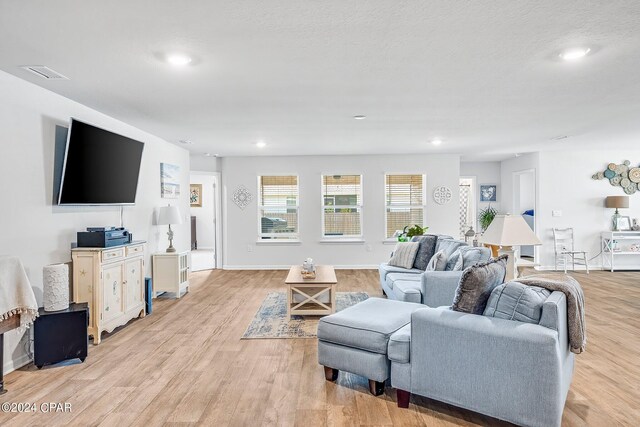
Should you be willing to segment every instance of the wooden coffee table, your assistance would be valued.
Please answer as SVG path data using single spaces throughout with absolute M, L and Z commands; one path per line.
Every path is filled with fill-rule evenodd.
M 287 303 L 288 317 L 295 315 L 327 315 L 335 312 L 336 302 L 336 296 L 335 289 L 337 281 L 333 266 L 316 265 L 316 277 L 313 279 L 305 279 L 301 277 L 302 266 L 296 265 L 291 267 L 288 275 L 285 281 L 287 285 Z M 328 295 L 329 302 L 320 301 L 320 297 Z

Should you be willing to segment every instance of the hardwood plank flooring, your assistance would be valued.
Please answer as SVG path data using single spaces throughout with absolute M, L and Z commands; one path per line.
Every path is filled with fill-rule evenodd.
M 240 339 L 268 292 L 284 289 L 285 271 L 215 271 L 193 273 L 190 293 L 179 300 L 161 298 L 154 301 L 153 315 L 135 321 L 104 338 L 100 346 L 91 346 L 86 362 L 37 370 L 32 364 L 5 376 L 8 393 L 0 397 L 0 402 L 69 402 L 72 409 L 70 413 L 0 413 L 0 426 L 67 425 L 90 426 L 128 426 L 215 425 L 340 426 L 344 425 L 429 426 L 506 425 L 500 421 L 435 401 L 414 396 L 408 409 L 397 409 L 394 390 L 388 387 L 384 395 L 376 397 L 369 394 L 366 379 L 342 372 L 336 384 L 325 381 L 323 369 L 317 362 L 317 343 L 315 339 L 244 340 Z M 563 426 L 640 425 L 640 273 L 634 272 L 574 274 L 585 289 L 588 339 L 587 352 L 576 357 L 575 373 L 563 417 Z M 339 270 L 338 291 L 366 291 L 372 296 L 381 296 L 376 270 Z

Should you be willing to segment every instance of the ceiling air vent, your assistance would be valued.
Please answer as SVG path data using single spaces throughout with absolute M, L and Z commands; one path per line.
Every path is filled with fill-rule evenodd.
M 67 77 L 45 66 L 35 65 L 30 65 L 28 66 L 22 66 L 22 68 L 45 79 L 52 80 L 69 80 Z

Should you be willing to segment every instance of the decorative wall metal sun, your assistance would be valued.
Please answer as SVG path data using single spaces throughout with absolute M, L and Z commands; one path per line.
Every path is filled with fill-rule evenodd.
M 445 186 L 439 186 L 434 189 L 433 196 L 435 202 L 441 205 L 446 204 L 450 202 L 452 198 L 452 190 Z
M 245 208 L 249 205 L 253 198 L 252 194 L 251 194 L 247 188 L 241 185 L 233 192 L 233 200 L 236 205 L 241 209 Z

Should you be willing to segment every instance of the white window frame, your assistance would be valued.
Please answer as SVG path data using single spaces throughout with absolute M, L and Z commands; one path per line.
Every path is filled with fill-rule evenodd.
M 397 242 L 397 240 L 392 237 L 387 237 L 387 232 L 388 214 L 387 209 L 391 206 L 387 204 L 387 195 L 386 188 L 387 176 L 410 175 L 422 175 L 422 195 L 423 205 L 395 205 L 392 207 L 409 208 L 423 208 L 423 213 L 422 217 L 423 223 L 423 227 L 427 225 L 427 175 L 419 172 L 410 173 L 404 172 L 400 173 L 386 172 L 383 179 L 384 214 L 384 219 L 383 240 L 387 242 Z
M 257 228 L 258 235 L 257 240 L 258 243 L 287 243 L 299 241 L 300 231 L 300 200 L 301 196 L 300 191 L 300 178 L 298 174 L 292 173 L 278 173 L 276 174 L 258 174 L 256 179 L 257 179 Z M 297 233 L 262 233 L 262 220 L 261 211 L 266 207 L 260 203 L 261 199 L 260 193 L 261 189 L 261 177 L 288 177 L 291 176 L 295 176 L 297 184 L 297 202 L 295 207 L 296 211 Z M 285 206 L 288 208 L 294 207 L 294 206 L 290 205 Z M 264 237 L 269 237 L 268 239 Z
M 358 173 L 322 173 L 320 177 L 321 219 L 321 241 L 330 241 L 337 242 L 344 241 L 346 242 L 361 241 L 364 235 L 364 178 L 362 174 Z M 360 176 L 360 188 L 361 196 L 359 205 L 325 205 L 324 184 L 324 176 L 334 176 L 336 175 L 349 176 Z M 336 209 L 348 209 L 357 208 L 360 214 L 360 227 L 361 233 L 357 235 L 345 235 L 329 236 L 325 235 L 325 207 L 330 207 Z

